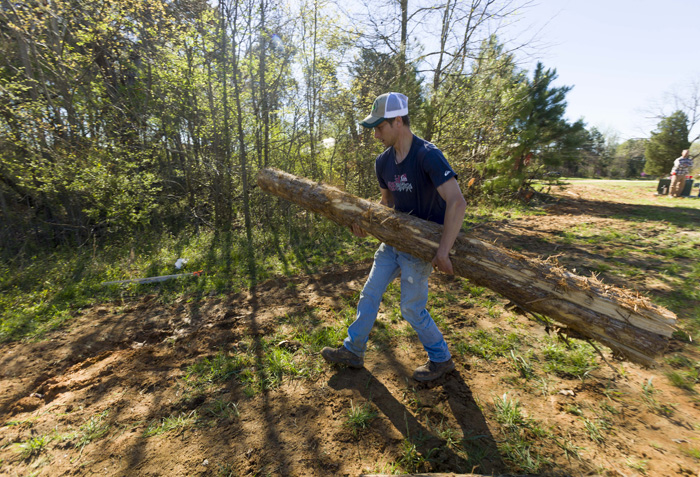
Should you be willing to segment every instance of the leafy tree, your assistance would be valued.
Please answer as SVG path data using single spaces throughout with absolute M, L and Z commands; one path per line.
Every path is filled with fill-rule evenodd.
M 459 139 L 459 143 L 450 143 L 449 151 L 466 160 L 467 169 L 472 168 L 471 174 L 478 177 L 486 190 L 499 194 L 506 194 L 516 191 L 532 176 L 537 165 L 559 165 L 567 156 L 578 154 L 578 149 L 588 138 L 580 133 L 585 129 L 582 120 L 570 125 L 564 117 L 566 106 L 565 97 L 570 87 L 555 87 L 552 83 L 557 77 L 555 70 L 546 70 L 541 63 L 537 65 L 531 80 L 516 67 L 514 56 L 506 51 L 493 36 L 488 42 L 484 42 L 479 60 L 475 63 L 473 72 L 464 82 L 462 87 L 468 91 L 468 100 L 465 104 L 452 103 L 448 97 L 442 102 L 453 105 L 454 115 L 445 117 L 450 126 L 445 128 L 448 138 Z
M 631 139 L 621 144 L 615 148 L 614 157 L 610 169 L 610 177 L 631 178 L 637 178 L 643 173 L 645 162 L 645 152 L 647 141 L 646 139 Z
M 680 154 L 682 150 L 689 148 L 690 142 L 688 139 L 689 132 L 688 125 L 688 116 L 682 111 L 678 110 L 660 121 L 656 130 L 652 133 L 645 150 L 645 157 L 646 161 L 644 169 L 645 173 L 658 176 L 670 173 L 674 161 Z
M 580 134 L 584 129 L 584 122 L 579 120 L 571 125 L 564 117 L 566 110 L 566 94 L 571 90 L 570 86 L 554 87 L 553 82 L 559 77 L 554 69 L 545 69 L 542 63 L 538 62 L 532 78 L 528 83 L 527 98 L 519 118 L 517 118 L 513 126 L 518 138 L 517 145 L 511 149 L 510 155 L 514 157 L 514 172 L 521 177 L 527 176 L 526 167 L 527 157 L 532 155 L 532 162 L 537 165 L 558 166 L 566 159 L 576 155 L 579 148 L 584 143 Z
M 613 161 L 614 148 L 606 138 L 597 128 L 594 127 L 584 133 L 585 140 L 578 151 L 577 160 L 578 163 L 576 175 L 586 177 L 609 177 L 610 173 L 610 167 Z
M 509 160 L 495 151 L 505 144 L 512 144 L 517 141 L 512 126 L 522 112 L 524 104 L 527 100 L 527 84 L 524 74 L 516 67 L 514 55 L 506 51 L 494 35 L 482 43 L 482 50 L 469 75 L 453 75 L 445 88 L 444 97 L 434 98 L 433 103 L 438 102 L 443 106 L 441 115 L 437 115 L 433 119 L 437 136 L 435 140 L 452 160 L 453 165 L 462 176 L 493 179 L 510 166 L 500 161 Z M 453 90 L 456 94 L 447 94 Z

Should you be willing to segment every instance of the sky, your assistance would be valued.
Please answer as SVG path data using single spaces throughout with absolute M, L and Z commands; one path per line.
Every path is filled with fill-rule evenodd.
M 670 114 L 674 109 L 669 96 L 675 91 L 688 95 L 691 80 L 700 81 L 700 0 L 535 0 L 531 6 L 520 11 L 515 27 L 524 31 L 519 35 L 537 34 L 537 47 L 525 61 L 534 62 L 525 66 L 531 73 L 538 59 L 548 68 L 556 68 L 558 76 L 555 86 L 574 86 L 567 96 L 567 118 L 572 121 L 583 118 L 589 128 L 595 126 L 605 134 L 617 134 L 620 141 L 633 138 L 648 137 L 658 123 L 658 118 L 652 118 L 655 113 Z

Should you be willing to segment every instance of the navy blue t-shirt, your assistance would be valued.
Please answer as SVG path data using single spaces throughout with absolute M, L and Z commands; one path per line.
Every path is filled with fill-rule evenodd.
M 390 190 L 394 200 L 394 208 L 399 211 L 441 224 L 444 223 L 446 204 L 437 191 L 438 187 L 451 178 L 457 176 L 448 163 L 441 151 L 434 145 L 414 135 L 413 140 L 409 153 L 401 163 L 396 164 L 394 147 L 390 147 L 377 157 L 375 164 L 375 168 L 380 187 Z

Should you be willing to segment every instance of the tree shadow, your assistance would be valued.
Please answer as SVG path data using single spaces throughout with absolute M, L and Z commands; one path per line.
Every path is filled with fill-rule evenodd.
M 681 227 L 695 227 L 700 221 L 700 209 L 692 207 L 676 206 L 628 204 L 588 199 L 559 199 L 554 206 L 547 210 L 548 215 L 571 215 L 575 216 L 586 215 L 605 218 L 623 218 L 634 221 L 658 221 Z M 689 201 L 693 204 L 698 204 L 690 198 L 674 199 L 676 201 Z
M 381 413 L 404 438 L 414 444 L 421 455 L 428 458 L 434 467 L 431 471 L 472 472 L 476 470 L 483 473 L 501 472 L 508 469 L 499 454 L 497 444 L 489 429 L 484 416 L 473 398 L 468 386 L 457 370 L 433 383 L 420 385 L 448 395 L 449 405 L 465 436 L 467 453 L 458 452 L 431 428 L 419 421 L 409 409 L 395 397 L 383 383 L 367 369 L 355 370 L 340 370 L 327 382 L 331 388 L 337 391 L 349 389 L 357 392 L 366 400 L 373 403 Z M 388 443 L 393 439 L 391 428 L 379 429 Z M 478 457 L 478 462 L 472 457 Z

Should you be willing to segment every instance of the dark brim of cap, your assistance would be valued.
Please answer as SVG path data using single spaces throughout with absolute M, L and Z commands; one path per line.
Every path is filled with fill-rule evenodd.
M 360 125 L 366 128 L 373 128 L 375 127 L 385 120 L 386 119 L 382 117 L 378 117 L 370 115 L 360 122 Z

